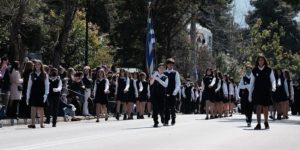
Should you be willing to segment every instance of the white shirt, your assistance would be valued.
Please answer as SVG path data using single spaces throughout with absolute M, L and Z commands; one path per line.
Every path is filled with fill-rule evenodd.
M 154 83 L 151 83 L 152 82 L 154 81 L 155 80 L 158 82 L 164 87 L 166 88 L 168 85 L 169 81 L 166 75 L 162 74 L 160 74 L 156 71 L 155 71 L 152 76 L 152 77 L 154 80 L 152 81 L 150 81 L 150 82 L 151 85 Z M 162 77 L 165 76 L 166 78 L 166 80 L 164 81 L 161 80 L 161 76 Z

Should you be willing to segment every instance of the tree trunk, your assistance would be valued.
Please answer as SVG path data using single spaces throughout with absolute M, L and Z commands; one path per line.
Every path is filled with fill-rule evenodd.
M 69 34 L 69 32 L 71 29 L 73 20 L 75 15 L 78 2 L 77 0 L 65 0 L 64 3 L 64 9 L 65 13 L 64 16 L 63 25 L 61 29 L 61 31 L 59 35 L 58 41 L 57 41 L 55 46 L 54 47 L 54 60 L 53 65 L 57 68 L 60 64 L 62 56 L 62 53 L 66 47 L 67 42 Z
M 20 61 L 20 64 L 23 64 L 24 58 L 24 49 L 22 49 L 22 41 L 20 33 L 21 28 L 21 24 L 22 24 L 25 11 L 25 9 L 28 3 L 28 0 L 19 0 L 19 7 L 16 16 L 13 16 L 12 21 L 12 23 L 10 31 L 10 37 L 11 43 L 13 46 L 13 55 L 12 55 L 13 60 L 17 60 Z

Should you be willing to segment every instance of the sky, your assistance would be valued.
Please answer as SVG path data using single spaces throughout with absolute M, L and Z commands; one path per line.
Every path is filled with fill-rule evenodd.
M 249 10 L 253 10 L 255 8 L 250 5 L 250 0 L 234 0 L 234 6 L 232 12 L 234 15 L 234 21 L 239 24 L 242 28 L 247 28 L 248 26 L 245 21 L 245 17 L 248 13 Z M 299 12 L 297 17 L 295 17 L 295 20 L 300 21 L 300 12 Z

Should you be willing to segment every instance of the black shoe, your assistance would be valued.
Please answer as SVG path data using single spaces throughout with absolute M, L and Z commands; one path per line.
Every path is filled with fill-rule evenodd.
M 130 118 L 134 119 L 133 118 L 134 114 L 132 112 L 130 115 Z
M 144 116 L 142 115 L 141 114 L 140 119 L 144 119 Z
M 99 119 L 97 119 L 96 122 L 99 122 Z
M 277 119 L 280 120 L 282 119 L 281 115 L 277 115 Z
M 288 116 L 284 116 L 284 119 L 289 119 L 289 117 Z
M 158 127 L 158 124 L 155 123 L 153 127 L 156 128 Z
M 171 124 L 172 126 L 175 125 L 176 122 L 175 119 L 172 119 Z
M 272 116 L 269 116 L 270 119 L 274 120 L 276 119 Z
M 123 120 L 127 120 L 127 115 L 125 114 L 124 113 Z
M 268 122 L 265 122 L 264 125 L 265 125 L 265 129 L 270 129 Z
M 47 124 L 50 124 L 50 121 L 46 121 L 43 123 Z
M 28 125 L 28 128 L 36 128 L 35 125 Z
M 260 124 L 256 124 L 258 125 L 253 129 L 256 130 L 261 130 L 261 125 Z
M 247 123 L 247 127 L 251 127 L 251 123 Z
M 53 124 L 52 127 L 56 127 L 56 124 Z
M 105 119 L 105 121 L 108 121 L 108 116 L 106 116 Z
M 206 120 L 208 120 L 209 119 L 207 115 L 205 119 Z
M 164 126 L 168 126 L 169 124 L 167 120 L 163 125 Z
M 152 117 L 151 116 L 151 113 L 148 113 L 148 118 Z
M 118 121 L 120 116 L 118 112 L 116 115 L 116 118 Z
M 210 116 L 210 119 L 214 119 L 214 116 Z

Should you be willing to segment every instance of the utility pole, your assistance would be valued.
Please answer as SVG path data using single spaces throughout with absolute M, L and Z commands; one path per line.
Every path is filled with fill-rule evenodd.
M 89 20 L 88 16 L 89 18 L 90 0 L 87 0 L 86 3 L 86 19 L 85 17 L 86 21 L 85 19 L 86 23 L 86 29 L 85 33 L 86 31 L 85 38 L 85 59 L 84 63 L 85 61 L 85 66 L 89 65 L 88 64 L 88 50 L 89 52 L 88 43 L 88 24 Z

